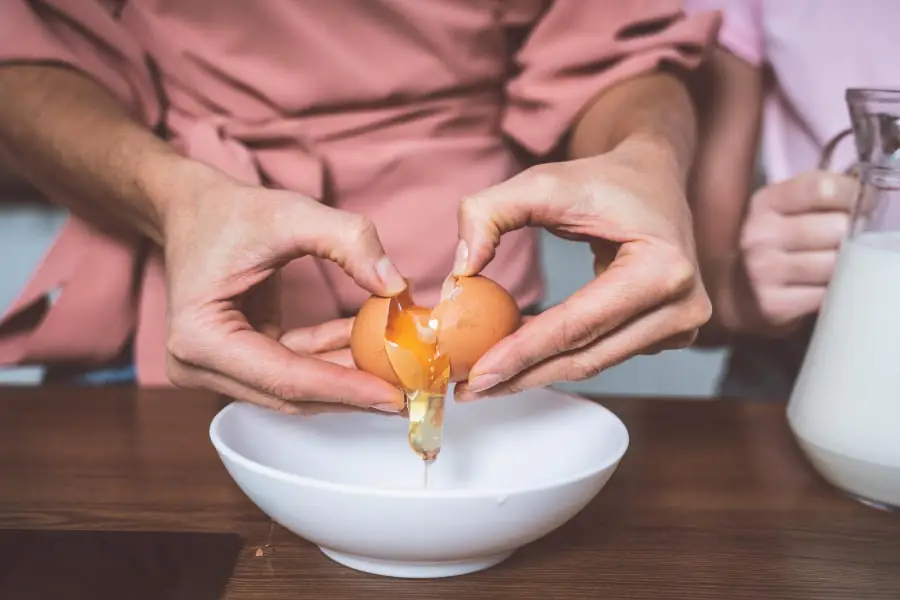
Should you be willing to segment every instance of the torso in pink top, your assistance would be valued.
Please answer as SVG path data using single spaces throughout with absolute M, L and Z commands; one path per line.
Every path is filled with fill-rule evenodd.
M 603 88 L 667 61 L 689 67 L 696 63 L 715 28 L 710 16 L 683 19 L 678 2 L 663 0 L 633 3 L 593 0 L 519 0 L 479 2 L 464 0 L 346 0 L 327 2 L 170 1 L 1 0 L 5 19 L 0 25 L 0 60 L 56 59 L 89 72 L 140 111 L 147 124 L 167 133 L 183 152 L 248 181 L 290 189 L 372 218 L 389 255 L 413 284 L 421 302 L 433 303 L 451 266 L 457 237 L 456 210 L 460 197 L 502 181 L 523 168 L 516 145 L 537 157 L 547 157 L 557 148 L 582 107 Z M 107 238 L 73 218 L 0 329 L 0 363 L 72 360 L 101 361 L 113 355 L 133 332 L 140 383 L 164 384 L 165 309 L 163 267 L 158 253 L 142 254 L 140 240 Z M 357 310 L 367 294 L 332 263 L 306 258 L 286 267 L 283 303 L 286 327 L 315 323 Z M 507 235 L 485 274 L 503 284 L 523 306 L 538 301 L 543 293 L 534 232 L 525 230 Z M 50 310 L 29 320 L 22 317 L 53 288 L 62 291 Z M 659 27 L 630 27 L 650 21 Z
M 844 96 L 846 89 L 855 87 L 900 88 L 900 56 L 897 52 L 897 34 L 893 26 L 900 18 L 900 3 L 895 0 L 685 0 L 687 12 L 722 11 L 719 44 L 750 64 L 771 69 L 774 80 L 765 100 L 762 153 L 767 179 L 772 182 L 782 181 L 817 167 L 822 149 L 830 139 L 851 126 Z M 833 163 L 834 170 L 843 170 L 857 159 L 851 139 L 837 147 Z

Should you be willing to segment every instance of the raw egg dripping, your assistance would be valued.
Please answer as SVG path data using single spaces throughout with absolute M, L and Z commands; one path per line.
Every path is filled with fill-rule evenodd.
M 467 378 L 472 367 L 493 345 L 514 331 L 520 324 L 520 310 L 511 295 L 495 282 L 483 276 L 449 277 L 442 291 L 440 303 L 433 309 L 416 305 L 409 288 L 392 298 L 372 296 L 362 306 L 354 322 L 351 338 L 351 351 L 357 367 L 400 387 L 405 393 L 409 418 L 409 443 L 413 450 L 428 463 L 434 460 L 440 451 L 445 395 L 451 381 L 461 381 Z
M 414 452 L 427 462 L 435 460 L 441 449 L 444 400 L 450 380 L 450 358 L 441 353 L 437 343 L 440 324 L 429 309 L 415 305 L 408 288 L 400 294 L 390 299 L 384 338 L 387 357 L 402 386 L 406 397 L 409 422 L 408 441 Z

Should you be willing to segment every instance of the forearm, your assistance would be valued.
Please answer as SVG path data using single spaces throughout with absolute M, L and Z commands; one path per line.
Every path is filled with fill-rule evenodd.
M 687 88 L 677 76 L 667 73 L 653 73 L 625 81 L 600 95 L 583 114 L 573 131 L 569 147 L 572 158 L 582 158 L 604 153 L 622 145 L 633 145 L 672 165 L 683 183 L 687 180 L 696 144 L 696 116 Z
M 61 67 L 49 66 L 12 65 L 0 67 L 0 162 L 10 184 L 29 183 L 49 199 L 105 229 L 144 235 L 162 244 L 166 203 L 171 197 L 166 188 L 188 162 L 129 114 L 125 106 L 100 85 L 82 74 Z
M 697 107 L 698 121 L 698 145 L 695 162 L 689 182 L 689 199 L 693 213 L 698 257 L 705 284 L 714 307 L 713 317 L 701 331 L 698 340 L 699 344 L 717 344 L 725 342 L 730 335 L 754 329 L 759 323 L 754 294 L 744 272 L 739 243 L 747 205 L 753 188 L 757 148 L 762 115 L 763 81 L 762 71 L 725 51 L 716 48 L 711 60 L 695 73 L 691 81 L 691 90 Z

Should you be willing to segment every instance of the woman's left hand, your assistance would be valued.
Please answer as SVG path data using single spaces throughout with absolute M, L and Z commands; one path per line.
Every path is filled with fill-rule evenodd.
M 609 153 L 588 158 L 536 166 L 502 183 L 463 200 L 459 209 L 460 245 L 455 273 L 463 276 L 478 273 L 491 261 L 502 234 L 526 226 L 540 226 L 563 238 L 587 242 L 594 252 L 596 278 L 561 304 L 542 313 L 493 347 L 473 368 L 468 381 L 457 386 L 456 398 L 462 401 L 510 393 L 557 382 L 584 380 L 637 354 L 688 346 L 711 315 L 711 303 L 702 284 L 695 254 L 691 216 L 677 168 L 669 158 L 651 146 L 625 142 Z

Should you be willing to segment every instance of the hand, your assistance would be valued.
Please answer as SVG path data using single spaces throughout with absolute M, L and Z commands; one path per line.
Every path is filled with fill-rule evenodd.
M 491 260 L 503 233 L 529 225 L 541 226 L 566 239 L 587 241 L 594 252 L 596 278 L 561 304 L 542 313 L 491 349 L 473 368 L 468 382 L 457 387 L 457 397 L 464 402 L 481 396 L 505 394 L 556 382 L 586 379 L 638 353 L 688 346 L 711 314 L 710 303 L 700 279 L 694 251 L 691 217 L 676 169 L 650 149 L 622 144 L 615 151 L 595 157 L 536 167 L 463 201 L 458 214 L 461 239 L 456 274 L 476 274 Z
M 173 383 L 187 387 L 203 387 L 277 410 L 298 413 L 295 402 L 311 400 L 368 407 L 397 413 L 403 406 L 402 392 L 385 381 L 353 368 L 348 349 L 352 320 L 340 320 L 305 329 L 281 332 L 278 281 L 279 269 L 292 260 L 308 254 L 335 261 L 364 288 L 373 293 L 391 296 L 406 287 L 403 279 L 388 260 L 372 224 L 361 216 L 334 209 L 294 193 L 246 186 L 219 175 L 204 175 L 202 186 L 184 185 L 193 192 L 166 210 L 164 230 L 169 319 L 168 344 L 168 374 Z
M 740 237 L 741 263 L 755 301 L 751 310 L 756 318 L 752 318 L 754 333 L 781 333 L 791 330 L 804 318 L 818 311 L 835 267 L 838 249 L 849 229 L 850 213 L 856 196 L 857 182 L 852 177 L 821 171 L 812 171 L 784 182 L 761 188 L 751 199 Z

